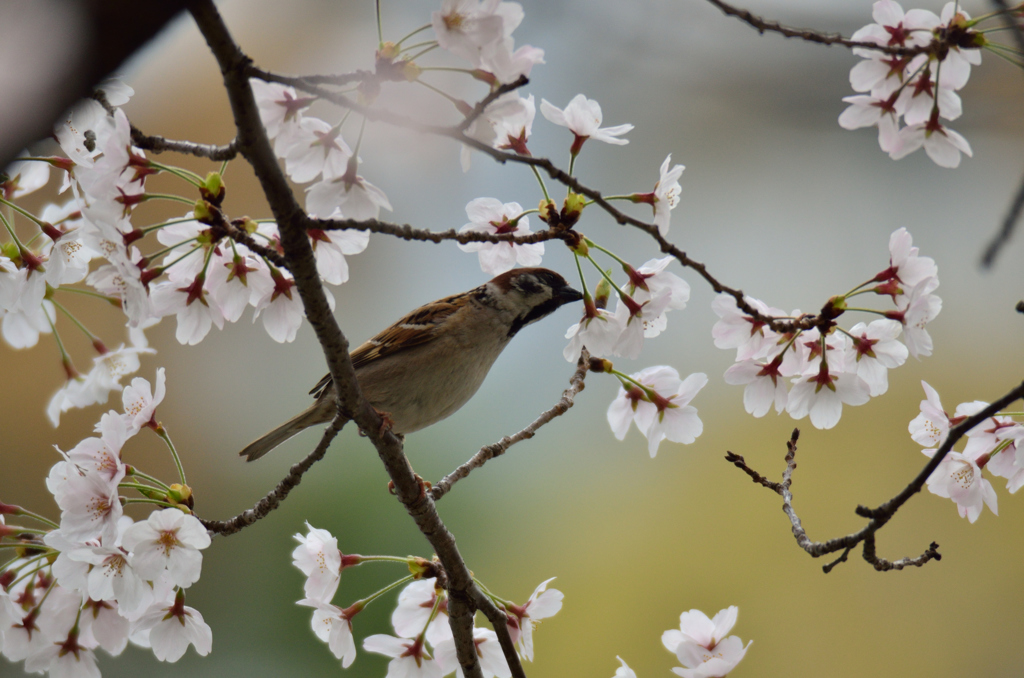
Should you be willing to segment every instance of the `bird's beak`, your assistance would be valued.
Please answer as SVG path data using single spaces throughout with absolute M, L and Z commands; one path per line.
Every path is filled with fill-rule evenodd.
M 561 303 L 564 304 L 581 300 L 583 297 L 582 293 L 567 285 L 558 290 L 557 296 Z

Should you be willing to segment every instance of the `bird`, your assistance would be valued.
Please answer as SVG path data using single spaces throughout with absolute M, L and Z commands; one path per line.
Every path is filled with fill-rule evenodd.
M 517 268 L 501 274 L 474 289 L 429 303 L 411 312 L 354 350 L 350 355 L 361 391 L 368 401 L 389 422 L 392 432 L 403 435 L 417 431 L 446 418 L 458 410 L 476 393 L 494 362 L 513 337 L 524 327 L 549 315 L 563 305 L 583 299 L 583 295 L 569 285 L 561 275 L 546 268 Z M 332 421 L 337 413 L 334 384 L 329 373 L 310 392 L 316 399 L 306 410 L 252 442 L 239 453 L 249 461 L 256 460 L 307 428 Z

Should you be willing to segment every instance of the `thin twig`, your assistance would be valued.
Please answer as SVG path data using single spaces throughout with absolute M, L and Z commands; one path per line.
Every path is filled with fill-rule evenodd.
M 837 33 L 825 33 L 810 29 L 799 29 L 784 26 L 778 22 L 764 19 L 744 9 L 740 9 L 720 0 L 707 0 L 713 5 L 717 7 L 727 15 L 733 16 L 748 24 L 762 34 L 769 32 L 777 33 L 789 38 L 795 38 L 827 46 L 840 45 L 851 48 L 865 48 L 888 54 L 903 56 L 911 56 L 930 51 L 935 48 L 931 45 L 909 48 L 897 46 L 885 46 L 870 42 L 856 41 L 845 37 Z
M 663 236 L 656 225 L 630 216 L 611 205 L 600 192 L 584 185 L 548 159 L 515 154 L 497 149 L 468 135 L 457 127 L 428 125 L 403 115 L 362 105 L 334 92 L 310 84 L 302 79 L 271 73 L 250 65 L 246 70 L 249 76 L 290 86 L 361 114 L 369 119 L 424 133 L 450 138 L 488 155 L 500 163 L 512 162 L 527 165 L 544 171 L 553 179 L 591 200 L 621 225 L 630 225 L 643 231 L 656 240 L 661 251 L 674 257 L 685 267 L 692 269 L 707 281 L 716 293 L 727 293 L 736 300 L 737 307 L 752 318 L 764 323 L 780 334 L 817 327 L 824 333 L 828 330 L 833 316 L 827 313 L 816 315 L 807 314 L 796 320 L 782 320 L 762 314 L 747 300 L 743 291 L 723 284 L 711 274 L 703 263 L 694 260 Z
M 497 607 L 492 600 L 477 588 L 475 602 L 478 609 L 483 612 L 492 626 L 497 636 L 507 662 L 512 669 L 512 678 L 526 678 L 513 641 L 508 630 L 508 619 L 506 613 Z
M 159 154 L 165 151 L 170 151 L 217 161 L 231 160 L 238 156 L 237 139 L 223 146 L 200 144 L 188 141 L 172 140 L 160 136 L 146 135 L 132 124 L 131 129 L 131 139 L 134 146 Z
M 393 484 L 395 493 L 435 552 L 448 577 L 449 615 L 459 661 L 467 678 L 483 678 L 472 635 L 472 619 L 479 591 L 451 533 L 441 519 L 431 496 L 411 466 L 403 450 L 402 441 L 388 428 L 360 391 L 349 352 L 349 344 L 328 304 L 307 233 L 310 221 L 298 204 L 278 163 L 262 123 L 250 84 L 251 60 L 234 41 L 212 0 L 193 0 L 190 10 L 220 68 L 234 117 L 240 151 L 253 168 L 279 227 L 282 248 L 288 261 L 306 316 L 320 344 L 335 386 L 337 408 L 356 423 L 376 449 Z M 515 675 L 523 675 L 517 656 L 508 661 Z
M 454 229 L 443 231 L 433 231 L 415 228 L 408 224 L 397 224 L 374 219 L 362 220 L 340 219 L 317 219 L 310 219 L 310 227 L 326 231 L 333 230 L 356 230 L 391 235 L 407 241 L 423 241 L 435 243 L 451 240 L 462 244 L 473 242 L 529 244 L 558 239 L 573 239 L 568 231 L 550 228 L 527 235 L 517 235 L 513 233 L 494 234 L 477 232 L 459 232 Z
M 481 467 L 492 458 L 502 455 L 514 444 L 533 437 L 538 429 L 569 410 L 573 406 L 575 396 L 585 388 L 585 378 L 589 368 L 589 353 L 584 349 L 578 362 L 577 367 L 570 380 L 570 387 L 564 391 L 561 398 L 557 404 L 543 413 L 525 428 L 511 436 L 506 436 L 496 443 L 483 447 L 466 462 L 458 467 L 434 485 L 431 491 L 434 501 L 440 500 L 452 487 L 455 483 L 469 475 L 473 470 Z
M 232 518 L 218 521 L 199 520 L 211 532 L 225 536 L 233 534 L 265 517 L 280 505 L 294 487 L 300 483 L 303 475 L 318 461 L 324 457 L 331 443 L 349 419 L 339 414 L 324 431 L 320 441 L 311 453 L 301 461 L 293 465 L 286 476 L 278 483 L 276 487 L 251 508 Z
M 475 105 L 473 109 L 457 127 L 460 132 L 465 132 L 485 111 L 488 106 L 496 100 L 505 94 L 516 90 L 528 84 L 529 80 L 525 75 L 521 75 L 515 81 L 501 85 L 493 90 L 485 97 Z
M 826 574 L 839 563 L 844 561 L 851 548 L 863 543 L 863 557 L 879 571 L 900 570 L 909 566 L 919 567 L 932 560 L 941 560 L 937 544 L 933 542 L 921 556 L 891 561 L 878 557 L 875 552 L 874 536 L 914 494 L 920 492 L 931 475 L 957 442 L 970 431 L 1017 400 L 1024 398 L 1024 381 L 1021 384 L 977 413 L 951 428 L 946 438 L 919 474 L 896 496 L 874 509 L 858 506 L 855 511 L 859 516 L 870 519 L 868 524 L 858 532 L 824 542 L 815 542 L 808 537 L 800 519 L 792 505 L 793 497 L 791 490 L 792 474 L 796 467 L 795 456 L 799 431 L 795 429 L 787 444 L 786 467 L 781 484 L 772 483 L 749 467 L 739 455 L 728 453 L 726 459 L 745 472 L 757 483 L 774 491 L 783 497 L 783 509 L 789 518 L 794 536 L 799 546 L 814 558 L 840 551 L 845 551 L 837 560 L 823 567 Z
M 996 257 L 1002 249 L 1009 241 L 1024 211 L 1024 177 L 1021 178 L 1016 194 L 1004 219 L 1000 230 L 991 240 L 985 250 L 982 260 L 982 267 L 987 269 L 992 267 Z M 1004 0 L 992 0 L 992 4 L 997 10 L 1003 13 L 1005 22 L 1010 29 L 1018 45 L 1018 49 L 1024 52 L 1024 30 L 1011 13 L 1010 8 Z

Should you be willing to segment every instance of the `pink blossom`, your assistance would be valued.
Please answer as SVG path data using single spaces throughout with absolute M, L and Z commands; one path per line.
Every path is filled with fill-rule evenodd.
M 466 212 L 471 222 L 460 228 L 460 233 L 474 232 L 493 234 L 502 234 L 527 235 L 531 234 L 528 217 L 523 216 L 523 209 L 517 202 L 503 203 L 493 198 L 477 198 L 467 203 Z M 504 243 L 468 242 L 457 246 L 464 252 L 478 252 L 481 269 L 485 272 L 495 275 L 511 270 L 517 263 L 524 266 L 535 266 L 540 263 L 544 252 L 544 243 L 522 244 Z
M 337 544 L 337 538 L 325 529 L 313 528 L 307 521 L 308 534 L 304 536 L 297 533 L 293 538 L 300 543 L 292 552 L 293 563 L 307 578 L 303 588 L 307 598 L 329 603 L 333 597 L 339 585 L 342 561 L 342 556 Z

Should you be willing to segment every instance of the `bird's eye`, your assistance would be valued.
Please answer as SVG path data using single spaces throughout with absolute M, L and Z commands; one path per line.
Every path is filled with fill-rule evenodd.
M 519 277 L 516 282 L 516 286 L 524 295 L 529 296 L 542 292 L 543 286 L 539 284 L 535 277 L 524 275 Z

